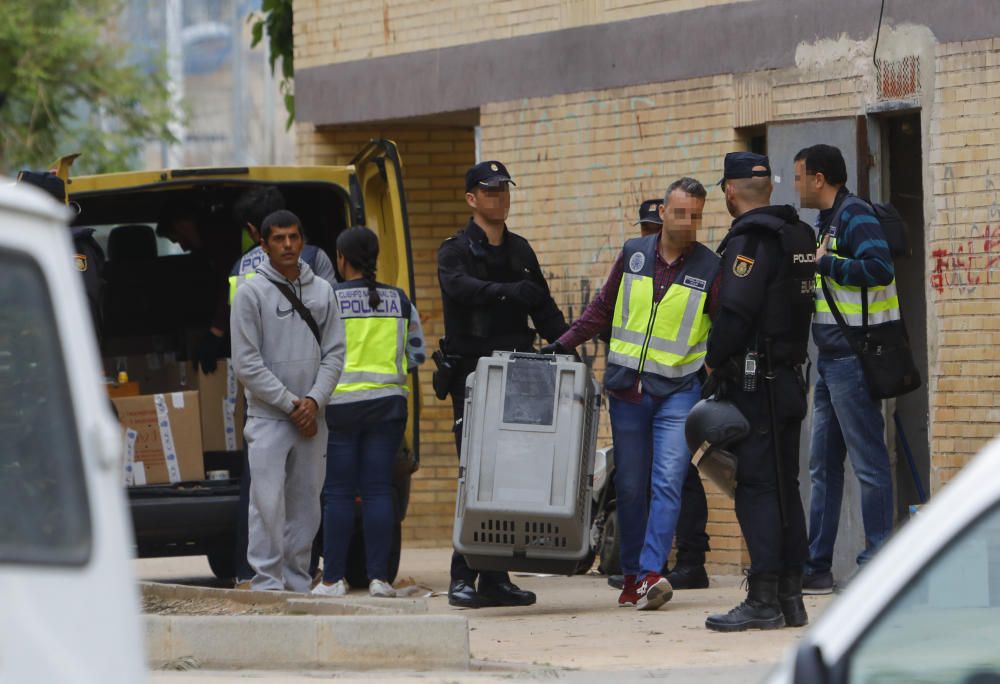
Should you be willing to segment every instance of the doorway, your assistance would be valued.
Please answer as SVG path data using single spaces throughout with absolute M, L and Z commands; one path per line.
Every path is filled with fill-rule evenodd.
M 909 515 L 909 505 L 919 503 L 919 492 L 928 493 L 930 453 L 929 432 L 926 266 L 921 120 L 919 110 L 880 118 L 882 158 L 882 194 L 899 212 L 909 228 L 911 255 L 894 258 L 895 277 L 902 315 L 907 327 L 915 360 L 923 381 L 922 388 L 888 403 L 887 420 L 893 426 L 888 433 L 894 437 L 897 520 L 902 521 Z

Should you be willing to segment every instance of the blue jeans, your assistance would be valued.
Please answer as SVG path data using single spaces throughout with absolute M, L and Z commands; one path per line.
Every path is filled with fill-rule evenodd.
M 865 563 L 890 536 L 893 526 L 893 488 L 889 458 L 885 440 L 881 402 L 872 399 L 858 357 L 853 354 L 838 356 L 821 354 L 817 360 L 818 379 L 815 387 L 810 461 L 811 497 L 809 524 L 809 560 L 805 568 L 808 574 L 830 573 L 842 502 L 845 451 L 860 482 L 862 518 L 865 535 L 865 548 L 856 559 L 859 565 Z
M 641 576 L 650 573 L 661 573 L 668 559 L 680 512 L 682 487 L 688 472 L 690 457 L 684 434 L 684 424 L 688 414 L 701 395 L 698 385 L 695 381 L 690 388 L 679 391 L 665 398 L 657 398 L 643 393 L 641 403 L 636 404 L 611 397 L 609 403 L 612 430 L 615 447 L 615 484 L 617 495 L 617 511 L 620 530 L 622 570 L 624 574 Z
M 360 494 L 368 580 L 379 579 L 388 582 L 388 565 L 395 521 L 392 491 L 393 465 L 404 434 L 405 420 L 393 420 L 363 426 L 356 430 L 329 430 L 325 482 L 323 490 L 324 582 L 334 582 L 344 578 L 349 546 L 354 527 L 355 499 Z

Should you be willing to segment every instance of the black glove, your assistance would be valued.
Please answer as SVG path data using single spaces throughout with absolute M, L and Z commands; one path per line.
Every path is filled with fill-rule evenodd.
M 214 335 L 211 331 L 207 331 L 200 342 L 195 352 L 195 365 L 196 369 L 200 366 L 201 370 L 207 374 L 213 373 L 217 367 L 217 359 L 222 355 L 224 346 L 225 338 Z
M 527 280 L 524 280 L 511 283 L 503 283 L 500 289 L 501 297 L 509 299 L 516 302 L 529 310 L 534 310 L 544 302 L 546 298 L 546 292 L 542 287 L 531 281 Z
M 539 351 L 540 354 L 560 354 L 562 355 L 571 353 L 558 341 L 553 342 L 542 347 Z

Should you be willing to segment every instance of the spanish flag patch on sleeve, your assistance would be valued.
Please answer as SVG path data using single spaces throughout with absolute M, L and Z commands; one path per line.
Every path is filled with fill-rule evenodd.
M 749 275 L 755 262 L 750 258 L 743 255 L 737 255 L 732 268 L 734 275 L 741 278 L 746 277 Z

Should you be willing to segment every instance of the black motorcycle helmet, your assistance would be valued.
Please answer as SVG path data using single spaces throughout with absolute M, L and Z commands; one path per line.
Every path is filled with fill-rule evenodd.
M 700 401 L 692 408 L 685 422 L 685 435 L 688 447 L 693 454 L 706 443 L 714 447 L 725 447 L 742 439 L 750 433 L 750 426 L 747 420 L 732 402 L 711 397 Z
M 688 446 L 692 454 L 692 460 L 700 471 L 726 494 L 733 497 L 735 492 L 736 457 L 725 448 L 747 437 L 750 432 L 750 426 L 746 418 L 732 402 L 711 397 L 700 401 L 693 407 L 685 422 L 685 435 Z

